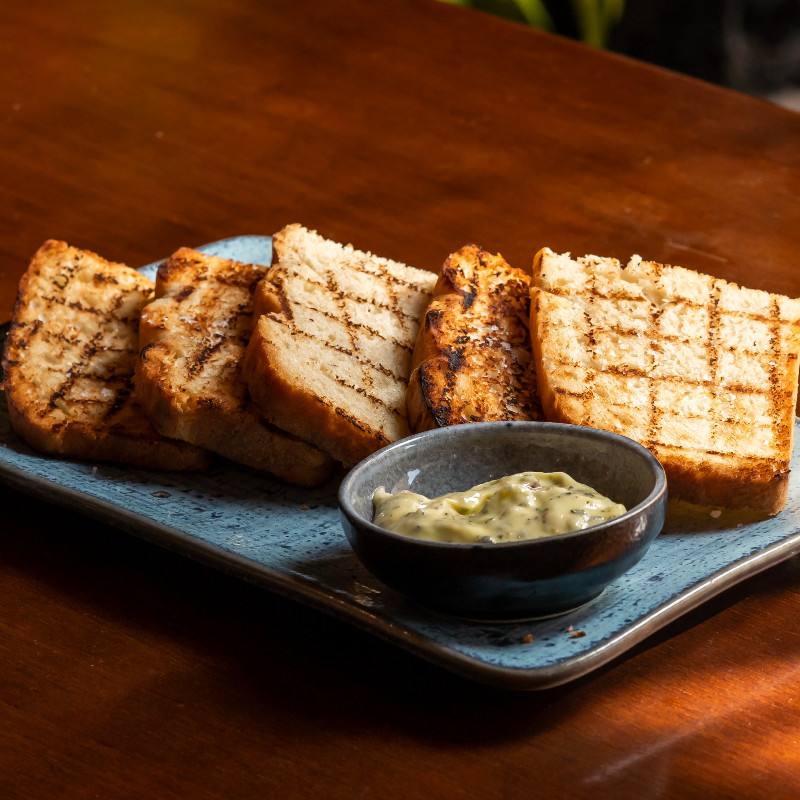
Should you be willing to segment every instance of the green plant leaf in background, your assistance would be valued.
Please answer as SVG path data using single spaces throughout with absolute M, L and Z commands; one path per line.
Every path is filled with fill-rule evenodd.
M 610 32 L 621 20 L 624 10 L 625 0 L 570 0 L 573 12 L 582 40 L 587 44 L 597 47 L 606 47 Z
M 519 9 L 528 24 L 539 29 L 554 30 L 553 22 L 551 17 L 543 3 L 538 0 L 514 0 L 515 4 Z
M 620 21 L 624 12 L 625 0 L 567 0 L 571 15 L 581 40 L 590 45 L 598 47 L 607 47 L 610 33 Z M 545 0 L 441 0 L 445 2 L 465 6 L 527 24 L 538 29 L 559 32 Z M 565 0 L 551 0 L 551 2 L 562 2 Z
M 443 0 L 443 2 L 460 5 L 527 24 L 537 28 L 550 30 L 554 28 L 552 20 L 542 0 Z

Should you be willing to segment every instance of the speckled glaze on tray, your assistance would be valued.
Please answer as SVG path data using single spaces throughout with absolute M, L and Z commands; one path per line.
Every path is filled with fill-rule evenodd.
M 428 660 L 474 680 L 514 689 L 541 689 L 570 681 L 614 659 L 661 627 L 739 581 L 800 552 L 800 457 L 795 446 L 787 507 L 774 519 L 749 523 L 707 514 L 668 524 L 642 560 L 591 603 L 566 615 L 524 624 L 463 622 L 429 612 L 379 583 L 357 560 L 342 532 L 336 498 L 340 474 L 318 490 L 297 489 L 263 475 L 222 462 L 203 475 L 179 475 L 52 459 L 36 454 L 15 436 L 9 425 L 4 396 L 0 392 L 0 478 L 16 488 L 78 510 L 151 541 L 210 564 L 354 624 Z M 198 249 L 248 262 L 270 263 L 271 238 L 250 236 L 227 239 Z M 157 265 L 149 265 L 142 270 L 153 276 Z

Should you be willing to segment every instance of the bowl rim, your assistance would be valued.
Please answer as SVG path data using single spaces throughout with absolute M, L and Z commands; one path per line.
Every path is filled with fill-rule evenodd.
M 516 420 L 477 422 L 432 429 L 405 437 L 370 454 L 349 470 L 339 486 L 337 497 L 340 510 L 353 524 L 357 522 L 374 534 L 419 547 L 452 550 L 492 550 L 539 546 L 544 547 L 553 542 L 569 541 L 592 534 L 601 533 L 618 524 L 639 515 L 662 500 L 666 503 L 668 489 L 665 471 L 658 459 L 643 445 L 631 438 L 614 432 L 583 425 L 542 421 L 526 421 Z M 386 458 L 394 450 L 405 448 L 427 438 L 435 439 L 445 435 L 460 437 L 459 429 L 472 430 L 491 427 L 502 427 L 510 431 L 521 429 L 570 430 L 597 439 L 607 438 L 642 455 L 655 474 L 655 485 L 647 497 L 618 517 L 575 531 L 531 539 L 502 542 L 442 542 L 417 538 L 394 532 L 377 525 L 357 512 L 349 498 L 350 488 L 369 464 L 378 459 Z

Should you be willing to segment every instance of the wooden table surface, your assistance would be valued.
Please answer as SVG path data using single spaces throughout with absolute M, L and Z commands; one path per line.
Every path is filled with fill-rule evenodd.
M 54 237 L 137 266 L 177 249 L 239 234 L 269 234 L 296 220 L 332 238 L 433 270 L 458 246 L 474 241 L 525 268 L 539 247 L 626 257 L 634 252 L 769 290 L 800 295 L 800 114 L 434 0 L 225 0 L 54 0 L 5 4 L 0 17 L 0 322 L 9 319 L 18 278 L 41 241 Z M 533 693 L 493 689 L 454 675 L 336 620 L 83 517 L 0 487 L 0 796 L 18 798 L 575 798 L 798 797 L 800 783 L 800 563 L 795 557 L 727 591 L 656 634 L 611 664 L 562 687 Z

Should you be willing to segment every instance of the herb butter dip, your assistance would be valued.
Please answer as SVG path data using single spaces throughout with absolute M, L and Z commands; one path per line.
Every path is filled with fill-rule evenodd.
M 533 539 L 581 530 L 625 514 L 626 509 L 564 473 L 522 472 L 485 483 L 463 492 L 454 492 L 430 499 L 405 489 L 393 495 L 380 486 L 373 495 L 374 524 L 396 533 L 415 538 L 441 542 L 474 543 L 495 543 Z

